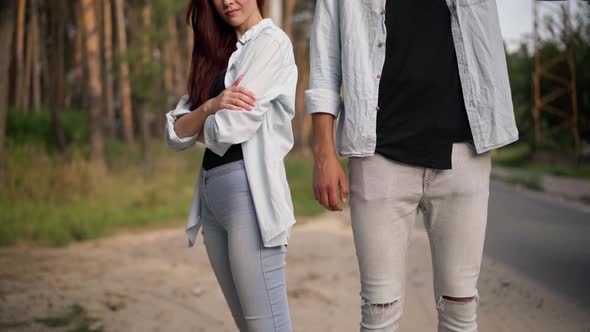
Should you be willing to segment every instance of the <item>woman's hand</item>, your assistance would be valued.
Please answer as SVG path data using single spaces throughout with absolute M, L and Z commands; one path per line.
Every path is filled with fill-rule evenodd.
M 255 103 L 256 99 L 255 95 L 250 91 L 242 87 L 238 87 L 238 85 L 242 80 L 244 76 L 240 75 L 232 85 L 226 89 L 216 97 L 208 100 L 207 114 L 213 114 L 218 111 L 223 109 L 240 111 L 251 110 L 257 105 Z

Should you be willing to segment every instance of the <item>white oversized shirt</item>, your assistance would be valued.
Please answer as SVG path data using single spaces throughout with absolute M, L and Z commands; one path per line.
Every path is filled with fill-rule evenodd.
M 242 144 L 244 162 L 263 242 L 266 247 L 287 244 L 291 228 L 295 221 L 294 212 L 283 160 L 293 145 L 291 121 L 295 113 L 295 94 L 298 74 L 291 43 L 287 35 L 269 19 L 264 19 L 246 32 L 237 43 L 237 48 L 230 57 L 224 81 L 226 87 L 231 85 L 240 74 L 245 75 L 240 85 L 253 92 L 256 97 L 256 107 L 249 111 L 221 110 L 207 117 L 204 126 L 204 136 L 205 146 L 218 155 L 222 157 L 232 144 Z M 180 116 L 190 112 L 187 95 L 181 98 L 176 108 L 166 114 L 165 140 L 168 146 L 177 151 L 183 150 L 195 144 L 199 133 L 189 137 L 179 138 L 174 129 L 174 123 Z M 198 182 L 197 182 L 186 226 L 189 247 L 193 246 L 201 226 L 200 219 L 201 215 Z

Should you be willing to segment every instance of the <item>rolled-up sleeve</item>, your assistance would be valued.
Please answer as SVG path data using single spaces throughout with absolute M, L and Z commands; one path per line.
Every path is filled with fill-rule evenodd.
M 340 95 L 340 88 L 342 79 L 341 62 L 340 28 L 339 13 L 339 0 L 318 0 L 316 5 L 315 14 L 310 39 L 310 87 L 305 93 L 305 100 L 308 114 L 321 113 L 328 113 L 337 117 L 342 109 L 342 98 Z
M 177 119 L 186 114 L 191 112 L 188 107 L 188 102 L 189 98 L 188 95 L 184 95 L 180 100 L 175 109 L 170 111 L 166 114 L 165 137 L 166 144 L 172 149 L 176 151 L 180 151 L 185 149 L 195 144 L 197 140 L 199 133 L 198 133 L 193 136 L 183 137 L 179 137 L 174 129 L 174 125 Z
M 204 139 L 206 147 L 215 153 L 221 156 L 226 152 L 230 145 L 245 142 L 255 135 L 262 123 L 265 115 L 272 106 L 272 101 L 280 95 L 285 81 L 293 81 L 293 77 L 287 75 L 295 75 L 295 82 L 297 71 L 294 61 L 290 62 L 282 53 L 281 44 L 270 34 L 262 34 L 255 40 L 252 48 L 247 49 L 242 59 L 236 65 L 237 75 L 243 74 L 244 78 L 239 85 L 253 92 L 256 97 L 256 106 L 251 110 L 240 111 L 223 109 L 208 117 L 204 125 Z
M 214 128 L 219 124 L 215 121 L 215 117 L 213 114 L 212 116 L 208 116 L 205 122 L 204 127 L 204 142 L 206 147 L 217 155 L 222 156 L 226 153 L 229 148 L 231 147 L 232 143 L 224 142 L 218 142 L 215 134 L 219 132 L 219 128 Z

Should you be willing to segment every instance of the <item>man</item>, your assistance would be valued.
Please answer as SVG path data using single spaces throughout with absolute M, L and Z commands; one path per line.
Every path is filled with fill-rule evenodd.
M 340 210 L 348 195 L 347 179 L 335 153 L 349 157 L 350 203 L 353 233 L 361 277 L 361 331 L 397 331 L 403 306 L 406 257 L 410 234 L 418 211 L 422 212 L 432 251 L 435 297 L 439 320 L 438 331 L 477 331 L 476 314 L 478 295 L 476 286 L 480 270 L 487 218 L 490 168 L 490 150 L 513 142 L 518 139 L 495 0 L 318 0 L 311 38 L 311 72 L 310 89 L 305 93 L 308 112 L 313 115 L 314 187 L 316 199 L 329 210 Z M 336 144 L 333 138 L 333 122 L 338 117 Z

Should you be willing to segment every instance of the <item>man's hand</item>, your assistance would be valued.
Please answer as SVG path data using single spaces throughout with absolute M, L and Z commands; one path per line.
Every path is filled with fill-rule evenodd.
M 314 165 L 313 183 L 315 198 L 319 202 L 327 209 L 333 211 L 342 211 L 342 208 L 339 199 L 344 203 L 347 203 L 348 189 L 346 175 L 339 161 L 335 155 L 330 156 L 317 156 Z
M 342 211 L 340 201 L 346 203 L 348 195 L 348 187 L 346 175 L 337 157 L 333 136 L 333 132 L 334 116 L 326 113 L 316 113 L 312 115 L 314 141 L 313 147 L 314 153 L 314 169 L 313 182 L 314 194 L 317 201 L 327 209 L 333 211 Z

